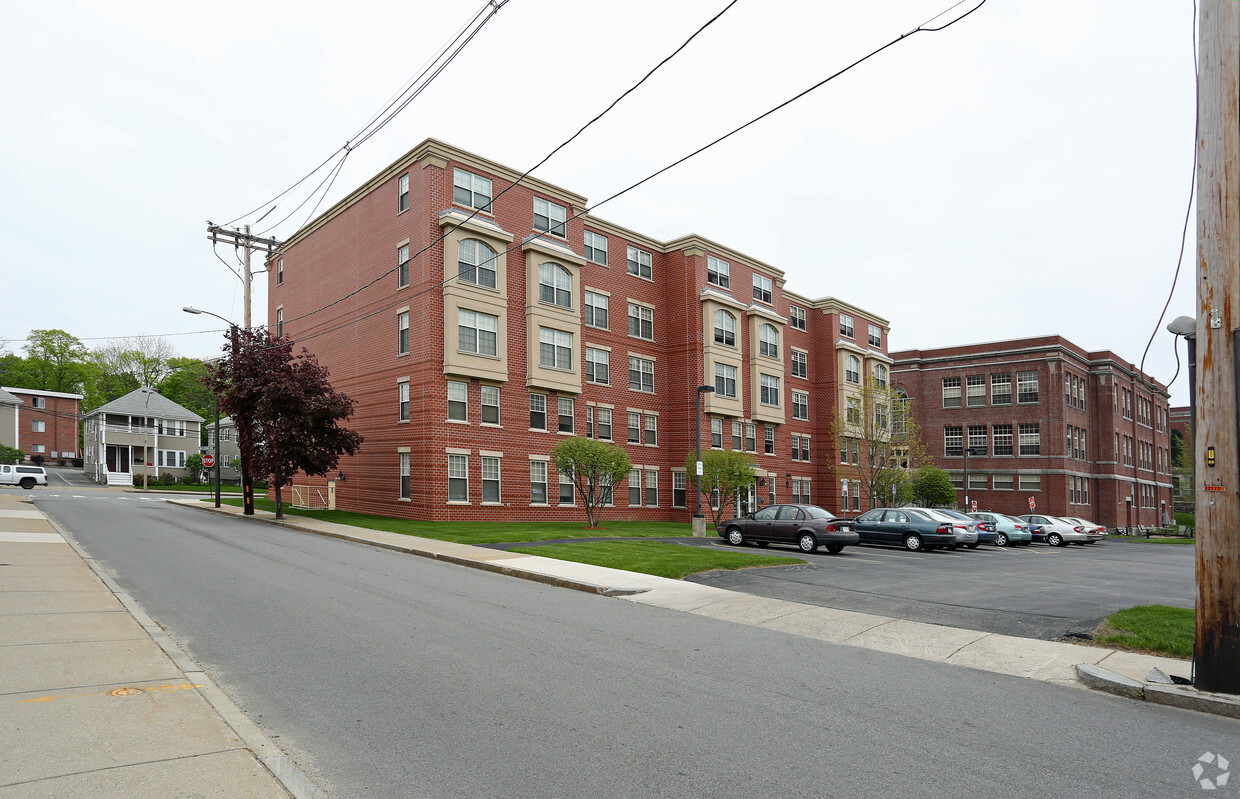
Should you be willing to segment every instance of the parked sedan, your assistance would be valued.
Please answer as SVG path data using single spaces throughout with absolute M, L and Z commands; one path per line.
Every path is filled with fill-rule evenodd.
M 719 535 L 733 545 L 739 546 L 751 541 L 763 545 L 770 543 L 796 544 L 802 552 L 813 553 L 822 544 L 832 553 L 838 553 L 847 545 L 856 545 L 860 540 L 853 520 L 839 518 L 819 506 L 798 504 L 784 504 L 765 507 L 745 517 L 727 520 L 719 526 Z
M 956 543 L 954 527 L 949 523 L 934 519 L 924 513 L 924 509 L 903 508 L 899 509 L 879 508 L 864 513 L 856 519 L 857 530 L 863 543 L 901 544 L 910 551 L 930 551 L 939 547 L 954 547 Z
M 1057 517 L 1033 514 L 1020 516 L 1019 518 L 1031 524 L 1040 526 L 1043 537 L 1048 545 L 1064 547 L 1071 543 L 1084 544 L 1090 541 L 1082 526 Z
M 995 528 L 995 542 L 997 546 L 1028 546 L 1032 540 L 1032 536 L 1026 523 L 1014 517 L 989 511 L 968 514 L 980 522 L 993 524 Z
M 1072 522 L 1080 525 L 1089 539 L 1088 543 L 1092 544 L 1107 538 L 1106 528 L 1105 527 L 1079 517 L 1060 517 L 1067 521 Z
M 973 549 L 977 548 L 980 542 L 977 530 L 977 522 L 961 513 L 944 509 L 916 508 L 921 512 L 936 520 L 950 525 L 955 535 L 955 544 L 959 546 L 966 546 Z

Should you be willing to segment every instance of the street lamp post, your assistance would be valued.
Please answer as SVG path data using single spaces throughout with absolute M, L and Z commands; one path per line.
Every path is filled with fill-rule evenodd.
M 143 424 L 144 426 L 144 450 L 143 489 L 148 490 L 148 483 L 149 469 L 151 462 L 150 451 L 150 433 L 149 402 L 151 391 L 150 387 L 144 387 L 143 390 L 145 396 Z
M 701 401 L 703 393 L 713 393 L 716 388 L 712 385 L 704 385 L 696 387 L 695 396 L 695 479 L 696 509 L 692 521 L 692 534 L 697 537 L 705 537 L 705 520 L 701 511 L 701 481 L 703 474 L 703 466 L 701 458 L 700 437 Z
M 241 453 L 241 466 L 243 501 L 243 515 L 254 515 L 253 488 L 252 480 L 249 470 L 248 459 L 243 449 Z M 231 357 L 235 360 L 238 354 L 239 344 L 238 327 L 229 320 L 217 314 L 190 306 L 185 306 L 182 311 L 192 314 L 205 314 L 210 315 L 224 322 L 229 326 L 231 347 Z M 215 437 L 216 443 L 215 506 L 220 507 L 220 473 L 219 450 L 220 426 L 217 396 L 216 401 L 216 416 Z M 238 440 L 240 441 L 241 424 L 238 419 L 234 418 L 238 431 Z

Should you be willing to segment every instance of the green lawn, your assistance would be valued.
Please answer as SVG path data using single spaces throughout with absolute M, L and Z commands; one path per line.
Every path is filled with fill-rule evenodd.
M 639 541 L 610 541 L 546 545 L 514 548 L 509 551 L 536 555 L 677 579 L 700 572 L 723 569 L 729 570 L 768 566 L 784 566 L 807 563 L 803 559 L 762 555 L 661 542 Z
M 1118 612 L 1106 618 L 1095 636 L 1096 643 L 1127 649 L 1146 651 L 1183 658 L 1191 658 L 1195 636 L 1195 611 L 1191 609 L 1153 605 L 1136 607 Z
M 1146 538 L 1142 536 L 1124 536 L 1112 534 L 1107 538 L 1142 543 L 1158 544 L 1191 545 L 1195 545 L 1195 540 L 1190 538 Z
M 621 521 L 603 520 L 601 528 L 589 529 L 584 519 L 578 522 L 432 522 L 408 520 L 337 510 L 300 510 L 291 508 L 286 499 L 284 506 L 285 516 L 303 516 L 336 523 L 465 544 L 483 544 L 567 539 L 620 537 L 624 538 L 689 537 L 693 534 L 689 523 Z M 255 508 L 274 511 L 274 501 L 256 499 Z M 241 505 L 241 499 L 221 500 L 233 505 Z
M 168 492 L 214 492 L 214 485 L 190 485 L 177 483 L 172 485 L 149 485 L 147 490 L 151 491 Z M 226 485 L 221 485 L 221 494 L 227 493 L 240 494 L 242 489 L 238 486 Z

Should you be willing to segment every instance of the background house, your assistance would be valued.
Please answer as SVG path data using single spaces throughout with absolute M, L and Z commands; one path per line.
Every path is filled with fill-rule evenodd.
M 95 409 L 83 416 L 84 471 L 95 480 L 112 485 L 132 485 L 134 477 L 146 473 L 151 478 L 169 474 L 178 478 L 186 476 L 185 462 L 188 455 L 199 452 L 202 417 L 148 388 L 139 388 L 120 398 Z
M 230 417 L 222 417 L 219 423 L 220 451 L 220 473 L 222 481 L 240 481 L 240 471 L 230 465 L 240 458 L 239 445 L 236 438 L 236 424 Z M 212 421 L 205 424 L 207 435 L 207 453 L 215 454 L 216 424 Z M 212 475 L 214 470 L 208 470 Z
M 12 445 L 23 451 L 27 459 L 39 454 L 49 461 L 79 457 L 79 416 L 82 394 L 38 390 L 4 386 L 3 390 L 19 400 L 21 404 L 17 412 L 17 443 Z
M 18 448 L 19 432 L 19 410 L 22 403 L 18 398 L 0 387 L 0 445 Z

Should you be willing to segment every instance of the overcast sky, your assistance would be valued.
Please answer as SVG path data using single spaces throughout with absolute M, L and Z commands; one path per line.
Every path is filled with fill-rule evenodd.
M 719 146 L 595 211 L 600 217 L 663 240 L 695 232 L 785 270 L 788 289 L 809 297 L 836 296 L 891 320 L 891 348 L 926 348 L 1049 334 L 1138 363 L 1172 285 L 1192 176 L 1194 92 L 1192 0 L 993 0 L 946 31 L 914 35 Z M 0 281 L 0 339 L 22 340 L 32 328 L 61 327 L 95 347 L 107 337 L 217 330 L 215 320 L 181 312 L 188 303 L 241 321 L 241 283 L 212 255 L 205 221 L 226 222 L 279 193 L 340 147 L 481 7 L 482 2 L 270 2 L 195 4 L 139 2 L 1 2 L 5 124 L 0 129 L 0 248 L 7 260 Z M 437 138 L 522 171 L 538 161 L 728 4 L 728 0 L 510 0 L 443 74 L 392 123 L 351 154 L 324 209 L 428 136 Z M 680 55 L 535 175 L 597 202 L 797 93 L 947 8 L 954 1 L 816 2 L 740 0 Z M 1167 319 L 1194 312 L 1194 214 L 1185 262 Z M 1172 339 L 1160 326 L 1145 368 L 1164 383 L 1175 373 Z M 213 356 L 223 335 L 168 335 L 183 355 Z M 256 280 L 255 322 L 266 320 L 265 275 Z M 304 222 L 309 206 L 269 234 L 284 239 Z M 1186 368 L 1172 387 L 1172 404 L 1187 404 Z M 297 202 L 285 202 L 266 222 L 283 217 Z M 969 0 L 940 23 L 977 4 Z

